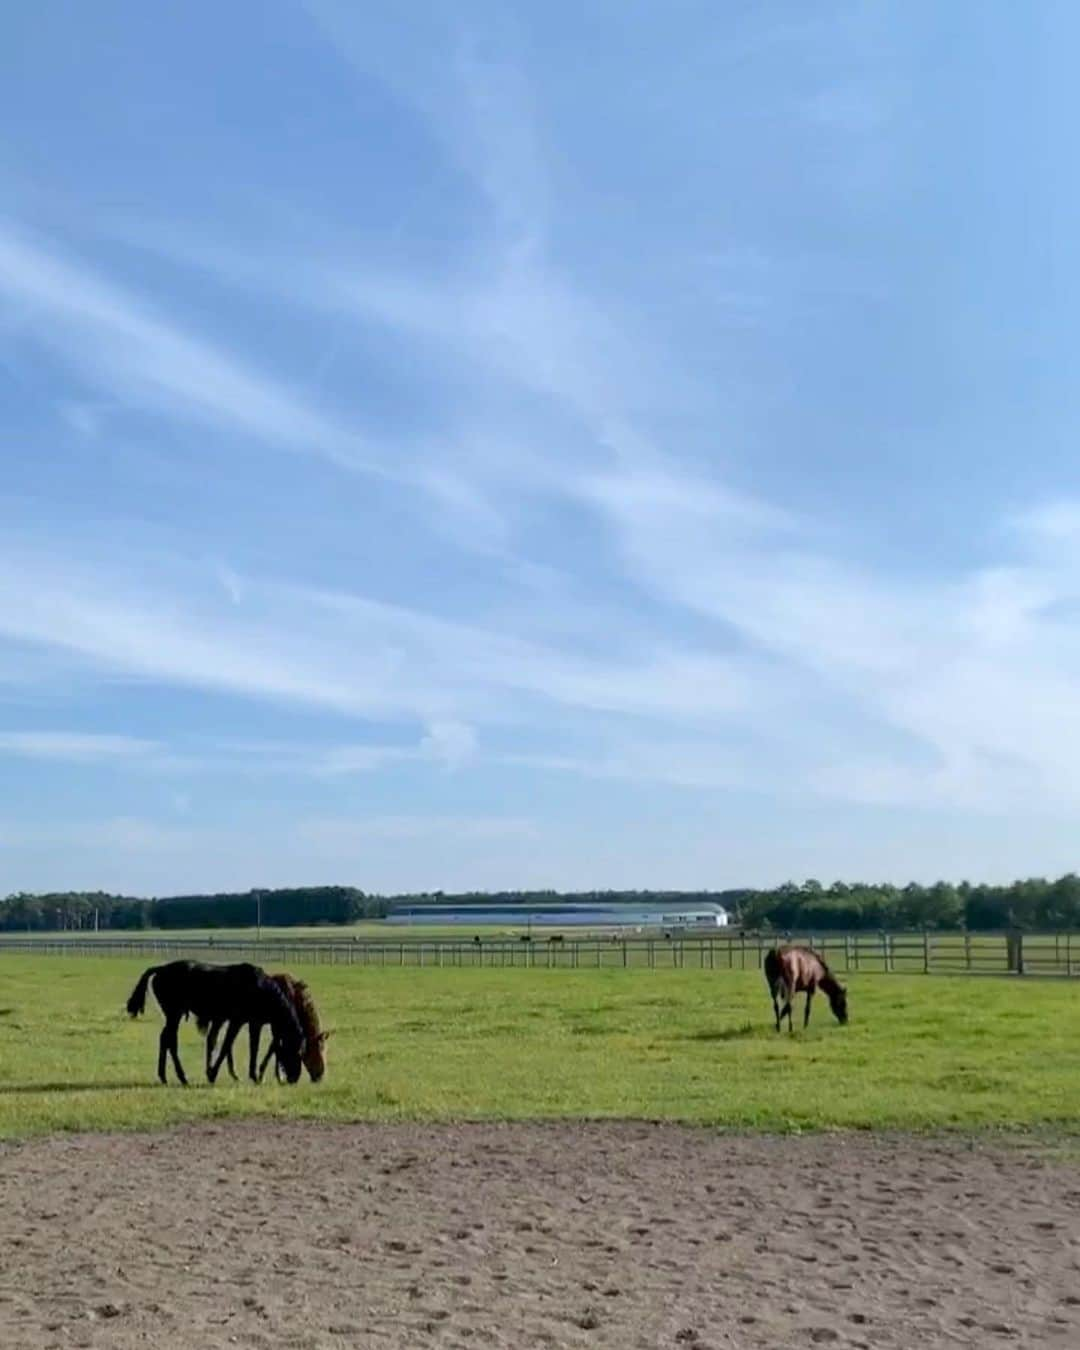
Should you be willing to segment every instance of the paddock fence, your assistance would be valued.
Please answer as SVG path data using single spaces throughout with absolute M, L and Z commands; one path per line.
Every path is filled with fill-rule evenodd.
M 377 967 L 593 969 L 600 968 L 745 970 L 760 968 L 770 947 L 781 941 L 812 945 L 837 973 L 961 974 L 1070 977 L 1080 975 L 1080 933 L 940 933 L 936 932 L 755 934 L 735 931 L 728 933 L 674 933 L 669 936 L 533 934 L 529 936 L 461 937 L 399 935 L 392 938 L 341 935 L 300 937 L 115 935 L 85 934 L 0 935 L 0 954 L 134 957 L 155 963 L 182 958 L 224 961 L 251 960 L 271 968 L 305 963 Z

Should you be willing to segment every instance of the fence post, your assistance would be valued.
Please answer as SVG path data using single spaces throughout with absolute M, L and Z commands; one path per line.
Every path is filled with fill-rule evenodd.
M 930 940 L 928 930 L 923 929 L 923 936 L 924 973 L 929 973 L 930 969 Z
M 966 972 L 970 973 L 972 966 L 972 959 L 971 940 L 970 933 L 965 931 L 964 937 L 965 959 Z

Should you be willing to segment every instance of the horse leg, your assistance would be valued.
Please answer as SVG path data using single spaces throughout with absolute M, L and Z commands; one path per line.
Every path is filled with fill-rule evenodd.
M 270 1045 L 258 1068 L 257 1075 L 257 1081 L 262 1082 L 267 1067 L 270 1060 L 276 1053 L 276 1041 L 272 1040 Z
M 177 1017 L 167 1024 L 167 1029 L 169 1033 L 168 1047 L 177 1077 L 182 1085 L 187 1086 L 188 1081 L 179 1058 L 178 1049 L 178 1032 L 181 1018 Z
M 811 1002 L 815 991 L 812 987 L 807 989 L 806 996 L 806 1002 L 803 1027 L 805 1031 L 809 1024 L 811 1009 Z
M 208 1081 L 213 1082 L 219 1069 L 212 1071 L 213 1055 L 216 1044 L 217 1038 L 224 1023 L 224 1019 L 219 1019 L 211 1024 L 207 1037 L 206 1070 Z M 232 1056 L 231 1047 L 226 1056 L 226 1062 L 231 1078 L 236 1081 L 236 1075 Z
M 169 1021 L 166 1021 L 162 1028 L 159 1038 L 158 1075 L 161 1084 L 167 1084 L 167 1058 L 169 1047 Z
M 225 1048 L 224 1056 L 225 1058 L 225 1066 L 228 1070 L 228 1075 L 234 1082 L 239 1081 L 236 1075 L 236 1066 L 232 1060 L 232 1044 Z M 221 1068 L 220 1061 L 216 1068 Z
M 777 1033 L 781 1030 L 780 1012 L 780 1006 L 778 1000 L 776 986 L 771 989 L 772 1004 L 774 1010 L 775 1024 Z
M 779 1010 L 777 1014 L 777 1033 L 781 1030 L 784 1017 L 788 1016 L 790 1024 L 791 1000 L 793 995 L 786 981 L 782 978 L 778 981 L 777 992 L 777 997 L 774 997 L 774 1005 L 779 1003 Z
M 793 984 L 787 984 L 785 992 L 785 1007 L 781 1015 L 782 1016 L 786 1013 L 789 1025 L 789 1034 L 793 1034 L 792 1012 L 792 1008 L 795 990 Z
M 262 1024 L 254 1020 L 249 1025 L 250 1052 L 249 1057 L 249 1075 L 252 1082 L 258 1083 L 261 1078 L 261 1073 L 257 1072 L 258 1049 L 261 1036 Z
M 226 1033 L 226 1037 L 216 1063 L 209 1071 L 208 1076 L 211 1082 L 215 1081 L 223 1062 L 227 1059 L 231 1052 L 232 1045 L 243 1024 L 239 1022 L 230 1022 Z
M 206 1036 L 206 1074 L 208 1081 L 212 1081 L 211 1076 L 211 1069 L 215 1045 L 222 1023 L 214 1020 L 209 1027 Z

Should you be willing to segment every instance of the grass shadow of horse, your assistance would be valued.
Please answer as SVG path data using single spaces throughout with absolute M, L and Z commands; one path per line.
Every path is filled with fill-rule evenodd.
M 724 1042 L 752 1038 L 761 1034 L 761 1029 L 748 1021 L 733 1027 L 709 1028 L 691 1032 L 677 1038 L 681 1040 L 700 1042 Z
M 144 1080 L 137 1081 L 120 1081 L 100 1080 L 96 1082 L 40 1082 L 5 1084 L 0 1084 L 0 1097 L 11 1095 L 26 1095 L 56 1093 L 71 1093 L 127 1091 L 139 1090 L 156 1091 L 160 1085 Z M 200 1083 L 192 1085 L 194 1089 L 207 1089 L 212 1085 Z

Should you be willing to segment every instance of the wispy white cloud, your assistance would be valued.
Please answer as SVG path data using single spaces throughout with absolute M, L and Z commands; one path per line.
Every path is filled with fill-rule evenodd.
M 449 769 L 459 768 L 474 758 L 478 747 L 478 740 L 474 728 L 464 723 L 455 721 L 437 721 L 431 725 L 420 746 L 420 752 Z
M 433 7 L 424 15 L 415 14 L 409 28 L 336 0 L 305 0 L 306 10 L 344 61 L 364 80 L 376 80 L 420 118 L 455 170 L 471 180 L 489 207 L 494 232 L 505 241 L 526 248 L 546 228 L 548 180 L 543 163 L 543 147 L 532 106 L 535 94 L 517 62 L 505 56 L 515 39 L 510 14 L 486 14 L 483 24 L 472 27 L 472 17 L 463 11 Z M 416 40 L 421 30 L 427 40 Z
M 0 823 L 0 843 L 10 849 L 42 849 L 75 848 L 94 854 L 115 852 L 160 855 L 178 854 L 209 845 L 214 838 L 223 839 L 226 832 L 173 826 L 134 816 L 112 816 L 97 820 L 63 820 L 52 823 L 8 821 Z
M 83 762 L 118 760 L 147 757 L 159 749 L 161 745 L 157 741 L 121 735 L 47 730 L 38 731 L 0 732 L 0 755 L 12 755 L 25 758 Z
M 1080 576 L 1071 551 L 1070 509 L 1062 504 L 1036 515 L 1035 546 L 1027 558 L 1008 567 L 987 566 L 956 577 L 905 583 L 886 579 L 818 555 L 781 545 L 771 551 L 755 538 L 733 547 L 727 531 L 702 529 L 700 512 L 668 499 L 636 500 L 609 496 L 607 505 L 633 573 L 668 600 L 728 624 L 743 642 L 807 672 L 809 695 L 841 698 L 847 720 L 886 743 L 876 760 L 859 753 L 827 766 L 825 745 L 819 746 L 820 768 L 807 767 L 807 782 L 819 789 L 867 800 L 935 801 L 956 806 L 1003 807 L 1038 792 L 1045 804 L 1078 799 L 1080 727 L 1072 691 L 1080 674 L 1080 642 L 1069 612 L 1080 600 Z M 907 746 L 888 739 L 887 732 L 908 738 Z M 1047 552 L 1056 543 L 1056 561 Z
M 355 882 L 373 893 L 478 886 L 512 886 L 536 851 L 544 828 L 527 817 L 495 814 L 377 814 L 289 818 L 270 833 L 238 826 L 178 825 L 142 815 L 110 815 L 44 822 L 0 819 L 0 842 L 7 864 L 36 891 L 97 888 L 128 894 L 170 895 L 205 888 L 204 859 L 214 857 L 215 884 L 225 889 L 249 890 L 253 884 L 309 885 L 318 880 Z
M 1080 603 L 1080 508 L 1063 501 L 1004 524 L 1001 561 L 963 572 L 914 577 L 854 563 L 823 529 L 726 481 L 722 442 L 703 461 L 668 432 L 689 410 L 727 434 L 706 389 L 629 308 L 605 303 L 556 252 L 543 132 L 521 73 L 458 39 L 440 70 L 381 62 L 348 5 L 314 0 L 311 7 L 355 67 L 394 80 L 486 207 L 486 218 L 454 264 L 421 276 L 340 254 L 314 262 L 268 249 L 256 259 L 173 235 L 159 246 L 228 279 L 368 328 L 382 326 L 423 354 L 471 372 L 475 387 L 499 392 L 435 442 L 410 447 L 391 471 L 442 506 L 447 533 L 500 553 L 535 578 L 533 609 L 501 624 L 426 612 L 340 591 L 272 585 L 223 567 L 212 579 L 166 566 L 129 572 L 84 558 L 18 557 L 0 540 L 0 633 L 71 652 L 98 670 L 334 711 L 352 718 L 406 719 L 419 730 L 393 745 L 342 740 L 322 751 L 267 749 L 261 761 L 346 776 L 413 761 L 461 767 L 490 753 L 510 762 L 604 777 L 701 787 L 801 785 L 817 796 L 1000 809 L 1018 801 L 1080 799 L 1080 732 L 1071 703 L 1080 655 L 1068 608 Z M 193 338 L 142 301 L 10 232 L 0 233 L 0 289 L 19 304 L 21 324 L 119 397 L 133 397 L 355 467 L 387 472 L 386 461 L 340 421 L 220 348 Z M 588 545 L 635 603 L 662 611 L 655 625 L 603 624 L 610 612 L 588 591 L 560 628 L 563 593 L 545 590 L 558 549 L 516 557 L 512 513 L 552 497 L 570 499 L 587 520 Z M 592 751 L 491 750 L 490 728 L 539 736 L 562 717 L 600 726 Z M 872 129 L 880 110 L 853 88 L 833 86 L 800 110 L 835 129 Z M 715 259 L 745 277 L 773 264 L 718 241 Z M 732 746 L 730 728 L 752 746 Z
M 0 223 L 0 294 L 19 306 L 19 328 L 43 345 L 60 350 L 69 361 L 121 401 L 167 407 L 172 414 L 255 436 L 263 443 L 302 452 L 319 454 L 349 469 L 380 473 L 386 471 L 363 438 L 333 421 L 284 388 L 209 343 L 190 336 L 145 304 L 79 266 L 32 242 Z
M 100 433 L 102 426 L 101 406 L 87 401 L 65 401 L 60 404 L 59 413 L 65 423 L 82 437 L 88 440 L 95 439 Z
M 537 835 L 537 826 L 529 818 L 504 816 L 464 816 L 374 815 L 369 817 L 310 819 L 297 824 L 294 834 L 299 842 L 312 846 L 339 849 L 367 839 L 462 842 L 507 839 L 531 839 Z
M 92 765 L 111 763 L 122 764 L 125 770 L 167 776 L 244 775 L 336 779 L 376 773 L 394 764 L 436 765 L 449 770 L 461 769 L 475 757 L 478 739 L 472 727 L 458 722 L 436 722 L 416 739 L 397 743 L 343 741 L 327 743 L 301 739 L 253 742 L 227 737 L 178 739 L 172 742 L 105 733 L 45 730 L 0 732 L 0 756 Z M 185 810 L 191 805 L 189 794 L 175 794 Z
M 344 593 L 242 580 L 240 605 L 223 595 L 210 570 L 163 566 L 161 560 L 96 567 L 88 557 L 72 563 L 0 542 L 0 635 L 70 651 L 98 670 L 191 687 L 213 689 L 331 709 L 354 716 L 419 718 L 429 729 L 424 753 L 454 761 L 469 753 L 471 733 L 461 725 L 510 723 L 540 706 L 677 717 L 723 716 L 752 694 L 751 683 L 736 676 L 721 655 L 667 653 L 659 658 L 639 649 L 620 657 L 592 658 L 515 636 Z
M 768 787 L 775 791 L 777 784 L 755 769 L 746 754 L 735 749 L 729 743 L 705 737 L 691 741 L 674 735 L 644 741 L 632 733 L 612 738 L 613 743 L 590 753 L 580 751 L 565 754 L 528 752 L 499 755 L 500 762 L 529 769 L 559 772 L 589 778 L 617 780 L 642 784 L 663 784 L 692 789 L 720 789 Z

